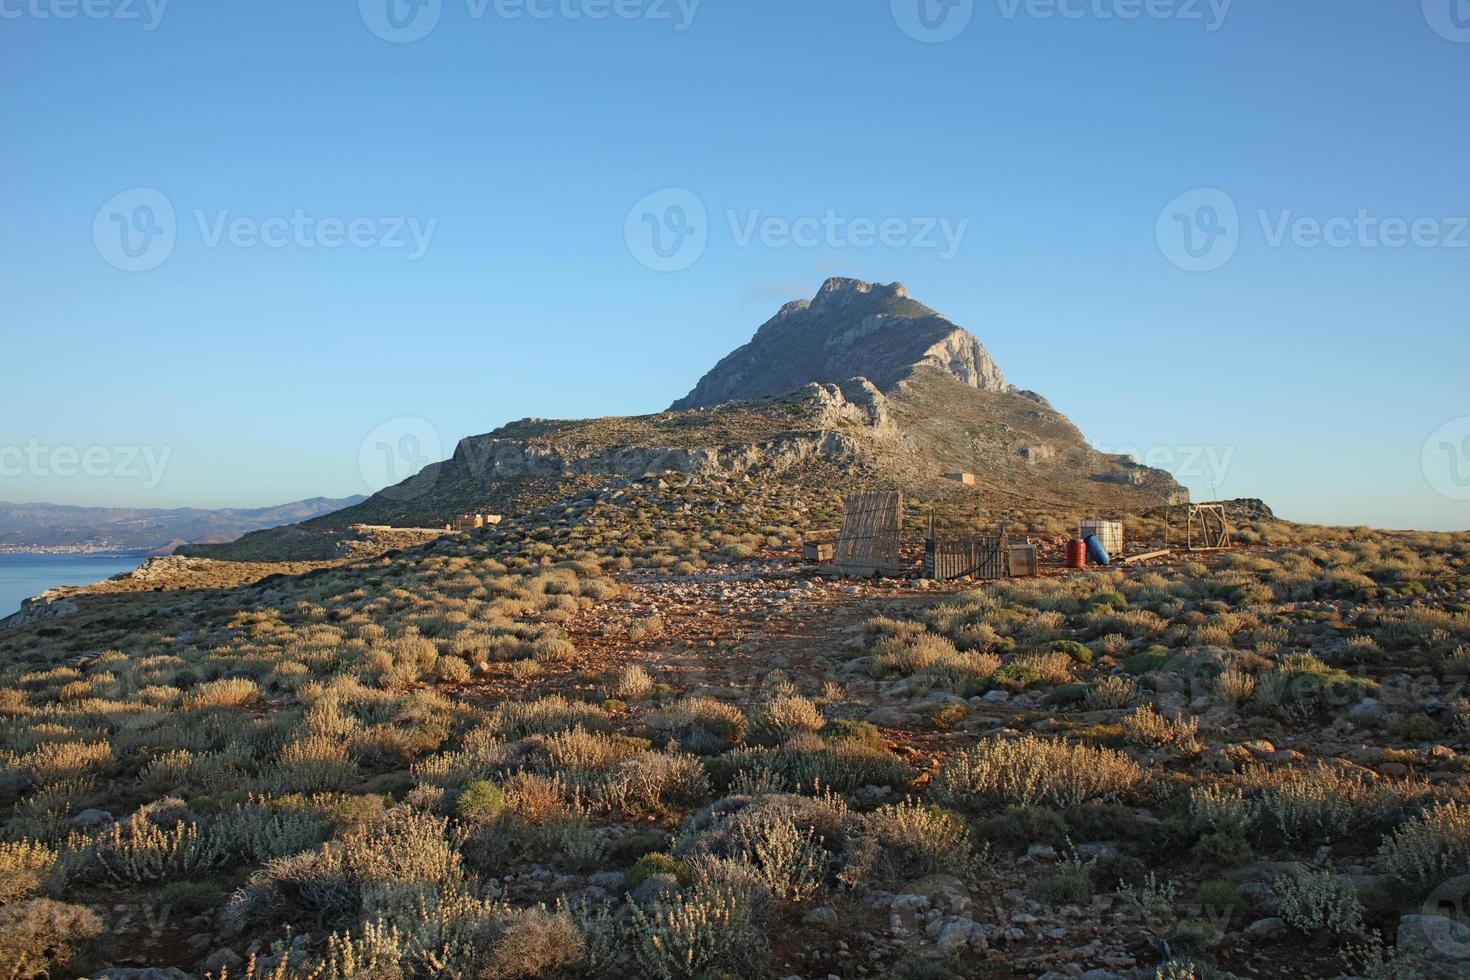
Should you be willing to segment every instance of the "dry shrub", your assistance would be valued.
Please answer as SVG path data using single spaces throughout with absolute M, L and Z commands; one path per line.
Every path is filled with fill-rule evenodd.
M 690 894 L 676 893 L 647 907 L 632 906 L 629 928 L 641 975 L 659 980 L 676 980 L 718 973 L 719 969 L 743 962 L 765 946 L 764 937 L 752 926 L 750 903 L 736 890 L 706 886 Z M 741 971 L 734 974 L 742 976 L 760 974 Z
M 926 669 L 942 658 L 956 656 L 958 652 L 954 644 L 946 638 L 932 633 L 925 632 L 918 634 L 901 634 L 890 637 L 880 642 L 875 651 L 876 663 L 883 672 L 907 675 Z
M 1238 705 L 1250 699 L 1256 688 L 1256 681 L 1253 675 L 1246 671 L 1230 668 L 1225 670 L 1215 678 L 1213 685 L 1216 695 L 1227 702 Z
M 84 954 L 86 949 L 103 931 L 102 921 L 89 909 L 42 898 L 35 898 L 0 907 L 0 969 L 9 980 L 29 980 L 56 975 L 56 971 Z
M 1175 719 L 1159 714 L 1151 705 L 1144 705 L 1123 719 L 1124 736 L 1131 744 L 1153 748 L 1174 748 L 1189 754 L 1198 753 L 1203 748 L 1198 733 L 1198 719 L 1194 717 Z
M 997 671 L 994 680 L 1001 685 L 1018 691 L 1038 685 L 1057 686 L 1073 681 L 1073 659 L 1066 653 L 1057 651 L 1025 653 L 1014 657 Z
M 700 751 L 715 750 L 744 741 L 747 729 L 747 720 L 739 708 L 709 697 L 696 696 L 683 699 L 649 715 L 646 722 L 653 731 L 669 735 L 691 750 Z
M 0 842 L 0 905 L 7 905 L 19 900 L 38 894 L 45 889 L 56 867 L 58 856 L 56 851 L 38 842 L 22 840 L 15 842 Z
M 637 751 L 636 744 L 629 740 L 620 740 L 601 733 L 589 733 L 583 727 L 575 728 L 543 737 L 534 737 L 529 741 L 533 749 L 543 753 L 546 767 L 553 770 L 600 770 Z
M 922 680 L 933 686 L 956 693 L 962 692 L 993 676 L 1001 668 L 1002 660 L 998 655 L 973 651 L 943 655 L 920 673 Z
M 515 660 L 511 663 L 510 672 L 513 679 L 522 682 L 528 681 L 540 676 L 544 669 L 542 663 L 533 659 Z
M 1294 842 L 1326 842 L 1343 840 L 1389 820 L 1405 803 L 1423 790 L 1417 782 L 1383 780 L 1365 771 L 1319 764 L 1306 770 L 1269 770 L 1252 766 L 1243 773 L 1244 781 L 1261 785 L 1259 818 L 1265 828 L 1278 832 L 1284 839 Z
M 497 707 L 491 716 L 490 723 L 494 730 L 507 737 L 519 738 L 534 734 L 549 734 L 579 726 L 591 730 L 606 730 L 610 725 L 610 714 L 601 707 L 583 702 L 571 701 L 558 695 L 551 695 L 529 703 L 515 702 L 504 702 Z
M 226 855 L 226 842 L 217 836 L 205 832 L 197 825 L 180 821 L 165 830 L 140 815 L 135 815 L 132 819 L 110 825 L 74 862 L 79 875 L 90 880 L 106 878 L 121 882 L 141 883 L 184 877 L 205 871 L 221 862 Z
M 467 682 L 471 679 L 472 671 L 469 664 L 458 656 L 447 655 L 440 657 L 435 666 L 436 673 L 441 680 L 453 684 L 462 684 Z
M 645 752 L 623 761 L 602 789 L 602 803 L 631 817 L 660 815 L 696 805 L 708 795 L 709 784 L 703 763 L 694 756 Z
M 1084 707 L 1089 710 L 1112 710 L 1130 708 L 1137 704 L 1140 696 L 1137 686 L 1130 678 L 1119 676 L 1107 676 L 1094 683 L 1088 690 L 1084 698 Z
M 616 675 L 605 680 L 602 685 L 603 692 L 607 697 L 625 700 L 637 700 L 647 696 L 654 684 L 652 677 L 641 666 L 629 665 Z
M 356 766 L 350 755 L 348 744 L 329 735 L 313 734 L 300 737 L 284 746 L 278 756 L 280 779 L 285 785 L 298 792 L 318 792 L 344 789 L 356 774 Z
M 1364 910 L 1353 884 L 1349 879 L 1325 872 L 1292 876 L 1282 875 L 1276 879 L 1273 886 L 1280 904 L 1280 916 L 1290 925 L 1309 936 L 1323 932 L 1352 936 L 1362 933 Z
M 501 933 L 490 952 L 482 976 L 487 980 L 518 980 L 542 977 L 570 970 L 581 963 L 584 953 L 584 939 L 569 916 L 550 912 L 542 908 L 530 908 L 511 913 L 503 924 Z
M 462 877 L 461 855 L 446 839 L 447 820 L 401 806 L 389 811 L 382 823 L 352 829 L 338 840 L 323 846 L 323 851 L 338 859 L 349 878 L 357 883 L 396 886 L 418 883 L 443 885 L 458 882 Z
M 247 678 L 225 678 L 204 683 L 190 691 L 183 700 L 182 709 L 188 711 L 210 708 L 237 707 L 253 703 L 260 698 L 260 690 L 256 682 Z
M 45 783 L 77 778 L 103 771 L 110 765 L 113 759 L 112 747 L 106 742 L 87 743 L 79 742 L 48 742 L 40 744 L 18 760 L 16 768 L 30 770 L 38 781 Z
M 655 614 L 638 620 L 631 624 L 628 630 L 629 639 L 636 643 L 656 638 L 662 635 L 665 627 L 662 619 Z
M 1209 785 L 1192 787 L 1189 797 L 1189 811 L 1191 819 L 1197 827 L 1218 831 L 1242 831 L 1250 826 L 1254 818 L 1254 804 L 1246 799 L 1238 788 Z
M 1451 877 L 1470 874 L 1470 806 L 1452 801 L 1438 804 L 1413 818 L 1390 834 L 1382 843 L 1380 855 L 1389 872 L 1404 882 L 1420 887 L 1437 883 Z
M 1146 779 L 1143 770 L 1126 755 L 1112 750 L 1028 736 L 1012 740 L 988 739 L 963 752 L 952 755 L 935 780 L 935 795 L 940 801 L 976 809 L 993 804 L 1025 806 L 1078 806 L 1090 801 L 1114 801 L 1138 789 Z
M 765 703 L 756 714 L 752 722 L 752 729 L 764 740 L 778 743 L 799 735 L 814 733 L 820 730 L 825 722 L 821 712 L 812 701 L 802 696 L 793 694 L 774 697 Z
M 881 806 L 863 819 L 863 830 L 877 845 L 876 860 L 881 873 L 889 879 L 910 879 L 923 874 L 950 873 L 967 866 L 972 856 L 967 825 L 959 815 L 935 806 L 909 800 L 900 803 Z
M 571 663 L 577 658 L 577 649 L 571 641 L 561 637 L 545 637 L 536 641 L 532 646 L 532 656 L 538 663 L 556 665 Z
M 530 823 L 538 823 L 551 819 L 560 819 L 575 815 L 577 808 L 575 804 L 576 794 L 558 777 L 551 777 L 519 771 L 506 779 L 503 786 L 507 810 Z

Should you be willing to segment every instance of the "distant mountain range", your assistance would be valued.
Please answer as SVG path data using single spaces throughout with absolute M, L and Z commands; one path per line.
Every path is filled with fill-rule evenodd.
M 269 507 L 210 509 L 187 508 L 153 509 L 86 507 L 41 503 L 15 503 L 0 501 L 0 551 L 47 551 L 70 552 L 132 551 L 168 552 L 185 543 L 228 543 L 249 532 L 308 520 L 363 502 L 363 496 L 334 499 L 318 497 Z

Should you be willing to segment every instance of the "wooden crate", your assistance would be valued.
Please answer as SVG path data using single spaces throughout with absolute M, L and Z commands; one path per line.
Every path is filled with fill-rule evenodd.
M 1010 565 L 1010 573 L 1012 577 L 1035 577 L 1038 573 L 1038 559 L 1036 546 L 1032 544 L 1019 544 L 1013 543 L 1009 545 Z
M 804 541 L 802 549 L 802 555 L 805 560 L 826 563 L 832 563 L 834 557 L 835 549 L 835 541 L 829 540 Z

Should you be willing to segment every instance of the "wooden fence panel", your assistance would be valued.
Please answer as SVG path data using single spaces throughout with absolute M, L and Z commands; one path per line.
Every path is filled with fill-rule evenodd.
M 965 577 L 988 580 L 1006 577 L 1009 572 L 1007 558 L 1008 544 L 1005 537 L 997 535 L 971 535 L 947 538 L 941 537 L 929 539 L 926 549 L 925 564 L 925 576 L 938 581 L 945 581 Z
M 898 576 L 903 570 L 900 546 L 902 527 L 902 498 L 899 492 L 867 492 L 850 494 L 847 499 L 842 527 L 835 542 L 834 565 L 847 574 Z

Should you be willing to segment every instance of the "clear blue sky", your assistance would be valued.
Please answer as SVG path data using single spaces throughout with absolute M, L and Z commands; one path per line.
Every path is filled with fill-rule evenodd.
M 377 442 L 430 449 L 518 418 L 642 413 L 663 408 L 788 299 L 811 295 L 829 273 L 906 283 L 915 296 L 978 333 L 1014 383 L 1043 392 L 1098 445 L 1175 466 L 1199 496 L 1261 496 L 1292 519 L 1424 528 L 1470 528 L 1470 394 L 1470 234 L 1453 219 L 1470 214 L 1470 4 L 1395 2 L 1162 0 L 1065 0 L 1066 18 L 1041 1 L 979 0 L 927 21 L 888 0 L 702 0 L 586 0 L 526 0 L 549 18 L 473 0 L 443 0 L 433 29 L 416 42 L 394 42 L 382 0 L 169 2 L 158 19 L 144 3 L 76 0 L 0 0 L 0 268 L 3 278 L 0 498 L 133 506 L 254 505 L 370 490 Z M 707 248 L 688 268 L 658 272 L 639 261 L 637 201 L 664 188 L 687 188 L 707 211 Z M 297 211 L 310 220 L 366 218 L 362 242 L 382 242 L 397 217 L 431 230 L 425 248 L 336 247 L 284 229 Z M 175 213 L 167 260 L 147 271 L 122 271 L 121 232 L 162 228 L 136 189 L 157 189 Z M 1420 222 L 1420 243 L 1386 248 L 1381 231 L 1352 231 L 1325 247 L 1299 221 L 1355 217 Z M 755 216 L 792 223 L 829 214 L 860 227 L 794 243 L 740 231 Z M 914 245 L 925 218 L 968 223 L 955 253 Z M 1199 272 L 1168 230 L 1226 230 Z M 898 219 L 910 237 L 870 246 L 861 220 Z M 1221 190 L 1240 217 L 1201 210 L 1220 197 L 1179 196 L 1203 187 Z M 282 248 L 259 245 L 250 230 L 281 235 Z M 409 34 L 429 23 L 397 7 Z M 87 476 L 67 452 L 93 452 Z

